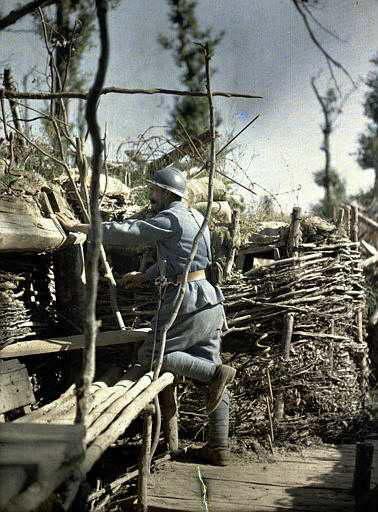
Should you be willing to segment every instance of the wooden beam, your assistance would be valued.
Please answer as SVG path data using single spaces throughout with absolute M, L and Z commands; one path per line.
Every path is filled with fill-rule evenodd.
M 17 357 L 74 350 L 82 349 L 84 346 L 84 334 L 65 337 L 60 337 L 41 340 L 34 340 L 18 342 L 7 346 L 0 350 L 0 359 L 3 358 Z M 100 347 L 139 342 L 144 340 L 150 329 L 146 328 L 140 329 L 129 329 L 122 331 L 107 331 L 98 333 L 96 346 Z
M 374 229 L 378 229 L 378 222 L 375 221 L 366 215 L 365 215 L 360 212 L 358 212 L 358 219 L 360 220 L 367 225 L 373 228 Z
M 361 244 L 371 256 L 375 256 L 377 253 L 378 252 L 376 248 L 372 245 L 364 240 L 361 240 Z

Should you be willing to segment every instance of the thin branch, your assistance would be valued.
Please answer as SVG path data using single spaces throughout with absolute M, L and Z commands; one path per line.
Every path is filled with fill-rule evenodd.
M 260 114 L 258 114 L 242 129 L 215 154 L 218 156 L 242 133 L 250 126 L 259 118 Z M 218 168 L 217 172 L 219 174 L 240 187 L 255 195 L 257 194 L 252 190 L 228 175 L 222 171 L 221 172 Z M 202 166 L 197 172 L 193 174 L 192 178 L 198 176 L 207 166 Z
M 21 7 L 10 12 L 4 17 L 0 19 L 0 30 L 2 30 L 9 26 L 13 25 L 15 23 L 20 19 L 36 10 L 37 8 L 41 7 L 45 7 L 56 3 L 57 0 L 35 0 L 28 3 Z
M 323 47 L 315 35 L 309 22 L 307 15 L 302 8 L 300 4 L 299 0 L 291 0 L 298 12 L 302 18 L 309 35 L 314 44 L 318 48 L 325 58 L 333 81 L 337 90 L 341 97 L 341 92 L 333 71 L 333 66 L 341 70 L 348 78 L 356 88 L 356 84 L 350 74 L 342 64 L 334 59 Z
M 134 94 L 157 95 L 157 94 L 179 96 L 206 97 L 206 93 L 199 91 L 190 91 L 170 89 L 160 88 L 143 89 L 135 88 L 122 88 L 113 86 L 111 87 L 104 88 L 100 91 L 100 95 L 113 94 Z M 44 100 L 60 98 L 77 99 L 87 100 L 89 92 L 70 91 L 56 92 L 52 93 L 47 92 L 43 93 L 25 92 L 6 90 L 4 92 L 4 97 L 9 98 L 13 98 L 39 100 Z M 237 98 L 262 99 L 262 96 L 248 94 L 246 93 L 239 93 L 219 91 L 214 91 L 212 95 L 229 98 Z
M 346 43 L 347 41 L 343 39 L 337 34 L 326 27 L 316 18 L 309 7 L 304 3 L 301 4 L 303 8 L 311 18 L 317 26 L 323 30 L 326 33 L 337 40 L 341 42 Z

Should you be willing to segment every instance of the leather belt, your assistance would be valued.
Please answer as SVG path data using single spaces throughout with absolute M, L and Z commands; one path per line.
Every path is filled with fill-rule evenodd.
M 197 270 L 199 271 L 189 272 L 187 280 L 187 282 L 197 281 L 200 280 L 204 280 L 206 279 L 206 275 L 205 270 Z M 180 275 L 177 275 L 176 279 L 176 283 L 178 284 L 184 282 L 184 274 Z

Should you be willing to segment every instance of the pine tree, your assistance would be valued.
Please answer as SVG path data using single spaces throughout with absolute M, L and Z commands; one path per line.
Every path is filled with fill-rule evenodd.
M 337 171 L 333 168 L 329 168 L 327 176 L 324 169 L 314 172 L 314 180 L 317 185 L 325 189 L 328 187 L 328 192 L 320 202 L 311 208 L 315 213 L 324 217 L 330 217 L 332 207 L 339 205 L 346 200 L 346 190 L 345 181 L 341 179 Z
M 182 72 L 180 78 L 182 84 L 190 91 L 197 91 L 204 90 L 205 84 L 205 68 L 203 54 L 200 47 L 194 43 L 208 44 L 211 54 L 222 39 L 224 35 L 223 31 L 213 35 L 213 31 L 210 27 L 203 31 L 199 26 L 196 14 L 197 0 L 167 0 L 170 8 L 169 19 L 175 36 L 171 39 L 161 33 L 159 41 L 163 48 L 172 52 L 176 64 Z M 208 103 L 206 98 L 182 97 L 176 101 L 171 113 L 169 123 L 169 134 L 177 141 L 181 142 L 187 139 L 185 131 L 192 137 L 208 130 Z M 217 117 L 217 126 L 222 120 Z M 180 125 L 179 118 L 185 129 Z

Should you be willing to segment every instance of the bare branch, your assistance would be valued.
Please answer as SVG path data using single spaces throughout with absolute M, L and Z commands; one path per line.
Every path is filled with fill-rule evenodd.
M 339 35 L 335 33 L 323 25 L 314 15 L 309 7 L 304 3 L 301 4 L 303 8 L 311 18 L 317 26 L 323 30 L 326 33 L 338 41 L 346 43 L 346 41 L 342 39 Z
M 57 0 L 35 0 L 28 3 L 21 7 L 10 12 L 4 17 L 0 19 L 0 30 L 2 30 L 9 26 L 10 26 L 17 22 L 18 20 L 31 13 L 35 10 L 40 7 L 45 7 L 56 3 Z
M 101 250 L 102 232 L 101 220 L 99 209 L 100 176 L 103 162 L 103 147 L 97 117 L 97 105 L 105 79 L 109 58 L 109 40 L 107 22 L 107 0 L 96 0 L 96 10 L 99 24 L 100 46 L 100 53 L 95 80 L 89 93 L 86 111 L 86 118 L 92 142 L 93 151 L 92 156 L 92 170 L 90 192 L 90 214 L 91 224 L 87 255 L 86 273 L 87 277 L 86 304 L 86 312 L 84 321 L 85 347 L 83 356 L 83 370 L 77 392 L 78 405 L 76 422 L 84 423 L 88 408 L 87 400 L 89 387 L 93 380 L 95 369 L 95 349 L 97 332 L 96 311 L 96 304 L 98 280 L 98 262 Z
M 133 89 L 127 88 L 122 88 L 113 86 L 111 87 L 104 88 L 100 91 L 100 95 L 113 94 L 134 94 L 157 95 L 157 94 L 179 96 L 206 97 L 206 93 L 199 91 L 191 91 L 159 88 L 141 89 L 137 88 Z M 39 100 L 44 100 L 60 98 L 77 99 L 87 100 L 89 93 L 76 91 L 68 91 L 49 93 L 24 92 L 5 90 L 3 95 L 7 98 L 13 98 Z M 239 93 L 219 91 L 214 91 L 213 96 L 232 98 L 262 99 L 262 96 L 243 93 Z
M 299 0 L 291 0 L 298 12 L 302 18 L 309 35 L 311 39 L 319 50 L 323 54 L 325 58 L 333 81 L 337 90 L 341 97 L 341 92 L 335 76 L 333 70 L 333 66 L 341 70 L 347 77 L 350 80 L 354 87 L 356 87 L 356 84 L 350 74 L 342 64 L 334 59 L 324 48 L 316 37 L 310 24 L 307 15 L 302 6 Z

